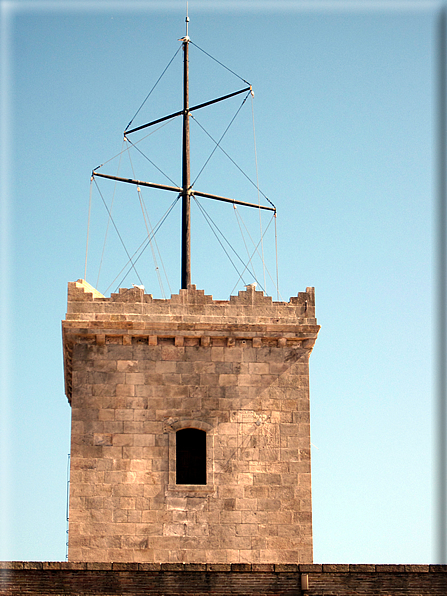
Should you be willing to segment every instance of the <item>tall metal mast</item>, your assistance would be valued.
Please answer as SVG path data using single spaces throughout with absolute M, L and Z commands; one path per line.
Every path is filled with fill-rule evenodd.
M 188 26 L 189 18 L 187 14 L 185 21 L 186 21 L 186 35 L 183 39 L 184 65 L 183 88 L 183 140 L 182 163 L 182 245 L 181 288 L 186 290 L 191 283 L 191 231 L 190 208 L 190 142 L 189 119 L 189 45 Z
M 271 201 L 267 199 L 271 206 L 250 203 L 191 189 L 190 172 L 190 138 L 189 119 L 191 112 L 225 100 L 243 93 L 252 93 L 252 87 L 246 80 L 247 86 L 242 89 L 191 107 L 189 105 L 189 45 L 190 41 L 188 29 L 189 17 L 187 11 L 186 20 L 186 35 L 181 39 L 184 53 L 183 78 L 183 109 L 171 114 L 151 121 L 145 124 L 129 129 L 131 121 L 124 132 L 124 137 L 152 126 L 179 116 L 183 117 L 182 173 L 182 187 L 171 186 L 104 174 L 97 171 L 101 166 L 92 171 L 92 177 L 100 177 L 117 181 L 175 192 L 182 196 L 182 230 L 181 253 L 181 288 L 186 290 L 191 283 L 191 233 L 190 200 L 192 195 L 249 207 L 276 212 L 276 208 Z

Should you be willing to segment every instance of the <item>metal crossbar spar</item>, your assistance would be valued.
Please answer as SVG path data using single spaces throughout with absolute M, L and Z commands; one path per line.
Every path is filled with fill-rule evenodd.
M 164 190 L 174 191 L 180 193 L 182 192 L 182 188 L 173 186 L 159 184 L 153 183 L 132 179 L 109 175 L 93 171 L 91 176 L 95 177 L 95 176 L 117 181 L 136 185 L 149 187 Z
M 220 201 L 228 202 L 237 205 L 252 207 L 265 210 L 272 211 L 276 213 L 276 207 L 266 206 L 261 205 L 242 201 L 224 197 L 212 194 L 202 192 L 194 190 L 195 191 L 191 191 L 191 194 Z
M 189 112 L 191 112 L 199 109 L 230 98 L 245 92 L 252 91 L 252 87 L 250 86 L 245 88 L 227 95 L 208 101 L 193 107 L 189 108 Z M 184 114 L 184 110 L 180 110 L 167 116 L 165 116 L 140 126 L 130 130 L 125 130 L 125 135 L 133 133 L 159 123 L 176 117 Z
M 93 171 L 91 176 L 95 177 L 95 176 L 131 184 L 159 189 L 163 190 L 174 191 L 180 194 L 184 191 L 182 188 L 178 187 L 153 183 L 110 175 L 105 174 Z M 195 190 L 190 189 L 189 196 L 198 196 L 211 199 L 243 206 L 251 207 L 259 209 L 271 211 L 276 213 L 276 207 L 272 206 L 266 206 L 216 195 Z

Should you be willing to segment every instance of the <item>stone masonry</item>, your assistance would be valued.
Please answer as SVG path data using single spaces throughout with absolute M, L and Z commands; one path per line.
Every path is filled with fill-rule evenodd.
M 133 596 L 206 596 L 214 595 L 229 596 L 444 596 L 447 592 L 447 565 L 417 565 L 325 564 L 321 565 L 303 564 L 203 564 L 155 563 L 25 562 L 15 561 L 11 562 L 0 562 L 0 594 L 7 596 Z
M 276 302 L 250 287 L 226 301 L 214 300 L 192 286 L 165 300 L 156 300 L 139 288 L 123 289 L 107 299 L 84 281 L 69 283 L 66 321 L 62 322 L 66 392 L 72 408 L 69 526 L 69 560 L 91 562 L 300 564 L 312 563 L 312 532 L 308 361 L 319 330 L 315 317 L 314 288 L 308 288 L 286 302 Z M 206 431 L 206 484 L 176 484 L 176 432 L 189 427 Z

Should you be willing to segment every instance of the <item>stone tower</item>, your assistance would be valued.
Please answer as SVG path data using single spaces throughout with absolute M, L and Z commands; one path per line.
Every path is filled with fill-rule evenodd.
M 312 531 L 308 360 L 319 330 L 315 317 L 314 288 L 308 288 L 287 302 L 276 302 L 250 287 L 228 301 L 214 300 L 192 285 L 167 299 L 154 299 L 140 288 L 122 289 L 108 299 L 82 280 L 69 284 L 66 320 L 62 322 L 66 391 L 72 410 L 69 528 L 69 561 L 83 561 L 247 563 L 312 563 Z

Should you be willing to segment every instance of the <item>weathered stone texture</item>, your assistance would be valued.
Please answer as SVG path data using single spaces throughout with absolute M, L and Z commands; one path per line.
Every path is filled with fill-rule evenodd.
M 82 281 L 69 284 L 67 317 L 63 324 L 66 389 L 72 408 L 69 556 L 70 561 L 113 561 L 146 563 L 312 563 L 312 550 L 308 360 L 319 329 L 316 323 L 313 287 L 286 303 L 277 303 L 250 288 L 227 301 L 214 301 L 193 286 L 168 300 L 155 300 L 138 288 L 124 289 L 107 299 L 90 290 Z M 198 428 L 207 432 L 207 485 L 176 485 L 175 480 L 176 431 L 188 427 Z

